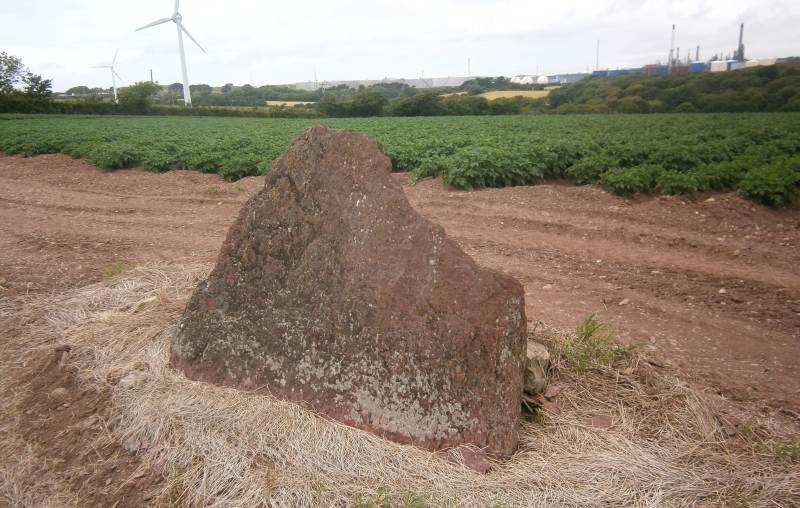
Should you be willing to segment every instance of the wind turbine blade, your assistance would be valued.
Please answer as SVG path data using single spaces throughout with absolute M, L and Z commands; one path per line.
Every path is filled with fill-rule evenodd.
M 112 67 L 112 71 L 121 82 L 124 82 L 120 76 L 116 73 L 117 72 L 113 70 L 113 69 Z
M 179 7 L 179 0 L 175 0 L 174 11 L 175 12 L 177 12 Z
M 168 21 L 172 21 L 172 18 L 162 18 L 158 20 L 144 26 L 135 30 L 135 31 L 139 31 L 153 26 L 168 22 Z
M 188 31 L 183 24 L 181 24 L 181 28 L 186 35 L 187 35 L 205 54 L 206 52 L 200 45 L 191 35 Z
M 94 66 L 91 68 L 109 68 L 112 66 Z
M 118 52 L 118 49 L 115 53 L 115 55 L 113 59 L 111 65 L 113 69 L 113 66 L 115 62 Z

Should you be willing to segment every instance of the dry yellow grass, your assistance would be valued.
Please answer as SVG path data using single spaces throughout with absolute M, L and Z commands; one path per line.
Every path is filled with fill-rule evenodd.
M 592 369 L 580 376 L 570 366 L 556 361 L 556 381 L 561 387 L 562 415 L 546 414 L 539 422 L 525 421 L 521 427 L 519 451 L 507 462 L 497 463 L 486 476 L 444 461 L 421 449 L 400 445 L 343 425 L 288 402 L 187 380 L 168 366 L 169 342 L 188 296 L 211 266 L 154 265 L 139 267 L 104 282 L 60 294 L 31 296 L 12 302 L 0 300 L 0 330 L 16 329 L 24 332 L 4 341 L 4 354 L 0 357 L 2 408 L 12 408 L 14 395 L 6 383 L 17 372 L 63 343 L 72 346 L 69 360 L 86 388 L 111 391 L 113 425 L 110 433 L 99 436 L 97 445 L 133 440 L 150 445 L 139 453 L 143 468 L 157 468 L 170 478 L 155 505 L 227 507 L 274 506 L 352 506 L 367 500 L 366 506 L 553 506 L 792 506 L 800 499 L 800 466 L 754 446 L 745 456 L 727 450 L 714 412 L 698 394 L 675 381 L 656 376 L 663 392 L 653 398 L 616 368 Z M 0 422 L 0 495 L 11 504 L 70 506 L 75 504 L 63 484 L 26 483 L 30 463 L 42 459 L 32 451 L 21 451 L 19 433 L 8 413 Z M 536 333 L 558 359 L 561 334 L 546 328 Z M 607 430 L 589 428 L 586 420 L 599 413 L 613 416 L 617 427 Z M 118 383 L 132 374 L 139 383 Z
M 490 100 L 501 98 L 508 98 L 518 96 L 522 96 L 528 98 L 536 98 L 545 97 L 549 94 L 551 90 L 558 87 L 554 87 L 543 90 L 533 90 L 511 91 L 493 91 L 480 94 L 480 96 Z
M 293 101 L 267 101 L 267 105 L 270 106 L 276 106 L 285 105 L 289 107 L 300 104 L 302 105 L 309 104 L 313 104 L 313 102 Z

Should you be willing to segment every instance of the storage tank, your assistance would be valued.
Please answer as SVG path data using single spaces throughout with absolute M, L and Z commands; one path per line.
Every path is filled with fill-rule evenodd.
M 727 70 L 732 71 L 730 70 L 734 70 L 741 69 L 746 67 L 746 62 L 734 61 L 729 61 Z
M 710 71 L 713 72 L 718 72 L 727 71 L 728 69 L 728 62 L 726 61 L 714 61 L 710 63 Z
M 706 64 L 703 62 L 692 62 L 689 66 L 689 72 L 702 72 L 706 71 Z
M 519 76 L 515 76 L 509 81 L 512 83 L 518 84 L 522 81 L 521 80 Z
M 549 82 L 549 80 L 547 76 L 539 76 L 537 79 L 537 84 L 548 84 Z
M 750 60 L 746 62 L 746 67 L 763 66 L 771 65 L 775 65 L 777 58 L 766 58 L 764 59 L 754 60 Z
M 521 79 L 520 84 L 534 84 L 534 81 L 532 77 L 530 76 L 525 76 L 525 77 Z

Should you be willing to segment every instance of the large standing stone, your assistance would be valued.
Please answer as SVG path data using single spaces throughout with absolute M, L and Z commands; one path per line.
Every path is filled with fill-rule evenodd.
M 369 430 L 390 439 L 435 450 L 469 442 L 500 458 L 508 456 L 516 449 L 525 360 L 526 324 L 523 287 L 515 279 L 477 265 L 441 229 L 413 211 L 401 187 L 390 176 L 391 164 L 378 141 L 360 134 L 313 126 L 298 137 L 272 166 L 262 191 L 244 205 L 224 244 L 212 274 L 193 292 L 172 345 L 171 362 L 193 379 L 275 395 L 307 403 L 317 411 L 352 426 Z

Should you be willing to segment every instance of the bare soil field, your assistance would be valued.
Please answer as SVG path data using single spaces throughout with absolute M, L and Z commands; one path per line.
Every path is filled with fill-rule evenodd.
M 643 345 L 662 354 L 666 367 L 724 403 L 734 402 L 751 410 L 788 416 L 796 433 L 800 414 L 800 265 L 800 206 L 773 209 L 752 203 L 732 193 L 708 193 L 696 196 L 641 196 L 630 200 L 608 194 L 599 187 L 551 184 L 467 192 L 447 189 L 440 180 L 429 179 L 405 191 L 416 210 L 439 224 L 479 263 L 514 275 L 526 286 L 526 314 L 533 324 L 541 322 L 560 328 L 573 328 L 577 316 L 596 312 L 601 320 L 612 323 L 620 341 Z
M 440 179 L 429 179 L 408 187 L 409 174 L 397 174 L 414 209 L 443 227 L 478 263 L 511 274 L 525 284 L 527 317 L 531 328 L 573 329 L 577 318 L 592 312 L 611 325 L 618 340 L 645 349 L 655 369 L 705 393 L 733 430 L 762 428 L 791 442 L 800 439 L 800 204 L 775 210 L 754 204 L 728 192 L 679 197 L 655 196 L 615 197 L 594 186 L 576 187 L 557 181 L 541 185 L 469 192 L 448 189 Z M 214 175 L 186 171 L 152 174 L 139 168 L 108 173 L 62 154 L 25 158 L 0 156 L 0 301 L 12 302 L 27 294 L 51 294 L 101 281 L 142 263 L 206 264 L 214 261 L 229 227 L 245 200 L 260 190 L 264 179 L 253 176 L 231 184 Z M 18 375 L 17 384 L 27 386 L 24 400 L 16 409 L 24 442 L 50 451 L 39 466 L 31 466 L 31 481 L 97 453 L 102 460 L 90 486 L 79 478 L 62 478 L 67 490 L 97 492 L 135 474 L 135 461 L 118 450 L 85 450 L 83 444 L 112 405 L 108 394 L 80 392 L 71 373 L 57 367 L 67 351 L 53 351 L 53 357 Z M 105 496 L 83 497 L 87 505 L 136 506 L 154 497 L 166 478 L 154 473 L 137 476 Z M 60 387 L 80 393 L 64 404 L 52 390 Z M 0 330 L 3 344 L 20 330 Z

